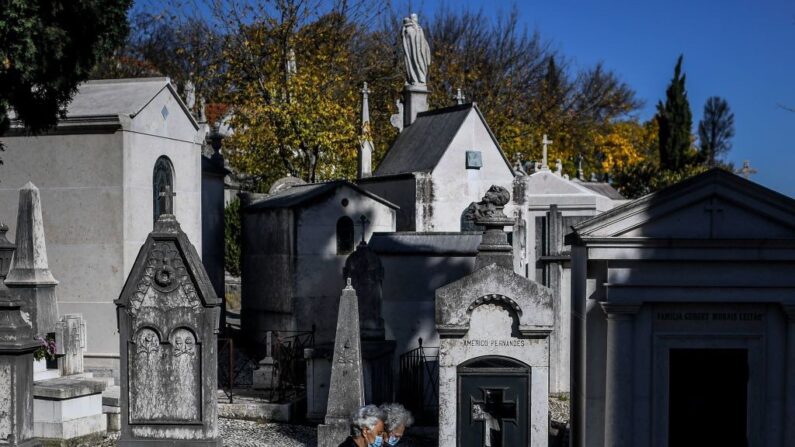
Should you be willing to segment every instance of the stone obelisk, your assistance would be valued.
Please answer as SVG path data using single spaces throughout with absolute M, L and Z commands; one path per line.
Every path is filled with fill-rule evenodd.
M 29 182 L 20 189 L 16 233 L 16 250 L 5 283 L 12 293 L 22 301 L 22 313 L 30 318 L 35 333 L 41 336 L 54 332 L 58 319 L 58 313 L 55 287 L 58 283 L 49 270 L 39 190 L 33 183 Z
M 350 415 L 364 403 L 363 365 L 362 360 L 358 303 L 356 292 L 348 278 L 347 285 L 343 290 L 339 305 L 328 401 L 324 424 L 318 426 L 318 447 L 337 447 L 350 433 Z

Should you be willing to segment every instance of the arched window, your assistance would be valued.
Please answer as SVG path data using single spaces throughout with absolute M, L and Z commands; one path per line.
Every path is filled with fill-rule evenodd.
M 337 222 L 336 228 L 337 250 L 337 255 L 345 255 L 354 251 L 354 224 L 352 219 L 347 216 L 342 216 Z
M 153 176 L 153 217 L 155 221 L 165 211 L 166 205 L 166 201 L 172 199 L 160 194 L 164 192 L 167 184 L 173 193 L 174 188 L 174 183 L 173 179 L 174 175 L 173 166 L 169 158 L 165 156 L 161 156 L 157 160 L 154 167 Z

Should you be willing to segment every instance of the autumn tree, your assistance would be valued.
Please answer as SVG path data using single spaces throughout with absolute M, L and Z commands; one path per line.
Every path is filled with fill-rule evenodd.
M 698 127 L 699 144 L 700 150 L 699 155 L 704 163 L 711 167 L 715 166 L 720 156 L 728 153 L 731 148 L 731 139 L 734 135 L 734 115 L 731 111 L 727 101 L 719 97 L 714 96 L 707 99 L 704 108 L 703 116 Z
M 29 0 L 7 0 L 0 7 L 0 136 L 10 127 L 9 113 L 12 109 L 25 128 L 32 133 L 40 132 L 56 124 L 76 92 L 79 84 L 86 80 L 97 62 L 113 52 L 123 41 L 128 31 L 126 15 L 132 0 L 59 0 L 51 1 Z
M 665 102 L 660 101 L 657 106 L 657 113 L 656 117 L 659 128 L 659 158 L 661 168 L 676 171 L 687 165 L 691 158 L 692 146 L 692 116 L 685 86 L 685 75 L 682 71 L 683 56 L 680 55 L 675 66 L 674 75 L 667 89 Z

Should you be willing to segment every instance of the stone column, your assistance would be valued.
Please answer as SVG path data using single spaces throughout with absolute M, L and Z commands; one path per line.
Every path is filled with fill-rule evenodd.
M 785 404 L 785 416 L 784 423 L 785 429 L 784 438 L 785 436 L 784 445 L 795 445 L 795 424 L 791 423 L 795 420 L 795 305 L 784 305 L 784 311 L 787 317 L 786 365 Z
M 20 189 L 16 233 L 16 250 L 5 283 L 22 302 L 22 312 L 30 318 L 35 333 L 43 337 L 55 331 L 58 315 L 55 287 L 58 283 L 49 271 L 39 191 L 36 186 L 29 182 Z
M 403 124 L 404 128 L 410 126 L 416 119 L 417 114 L 428 110 L 428 100 L 429 91 L 425 84 L 405 84 L 403 91 L 403 114 L 404 112 Z
M 607 337 L 605 423 L 605 446 L 616 447 L 632 447 L 633 403 L 633 360 L 634 316 L 640 308 L 640 304 L 619 304 L 603 302 L 602 307 L 607 317 Z
M 17 296 L 10 294 L 3 282 L 7 274 L 14 247 L 6 238 L 7 226 L 0 223 L 0 444 L 10 446 L 36 446 L 41 445 L 33 440 L 33 353 L 40 344 L 34 340 L 34 332 L 31 322 L 24 319 L 21 312 L 22 303 Z

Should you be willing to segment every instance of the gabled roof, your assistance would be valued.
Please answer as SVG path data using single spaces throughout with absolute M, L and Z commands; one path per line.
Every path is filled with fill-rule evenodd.
M 600 182 L 580 182 L 579 184 L 584 187 L 601 195 L 613 200 L 627 200 L 619 191 L 617 191 L 614 187 L 608 183 Z
M 385 176 L 417 172 L 427 172 L 433 170 L 439 162 L 471 111 L 475 110 L 509 168 L 513 172 L 512 166 L 505 156 L 482 114 L 474 102 L 428 111 L 417 114 L 416 120 L 401 132 L 386 154 L 373 175 L 378 176 Z
M 612 209 L 573 227 L 573 232 L 566 236 L 566 244 L 578 244 L 590 240 L 600 240 L 622 238 L 629 240 L 666 239 L 795 239 L 795 200 L 724 170 L 716 168 L 651 194 Z
M 335 192 L 339 187 L 348 187 L 363 195 L 371 198 L 393 209 L 399 209 L 398 206 L 372 193 L 365 190 L 350 182 L 343 180 L 336 180 L 327 182 L 296 185 L 260 200 L 253 203 L 245 208 L 245 212 L 256 212 L 262 210 L 284 208 L 302 207 L 328 196 Z
M 153 78 L 116 79 L 102 80 L 90 80 L 78 86 L 78 91 L 68 105 L 65 119 L 60 120 L 59 125 L 75 121 L 83 121 L 90 120 L 95 122 L 103 118 L 118 121 L 118 117 L 123 116 L 133 118 L 137 115 L 164 89 L 168 89 L 174 97 L 195 128 L 199 129 L 199 125 L 168 78 L 163 77 Z

